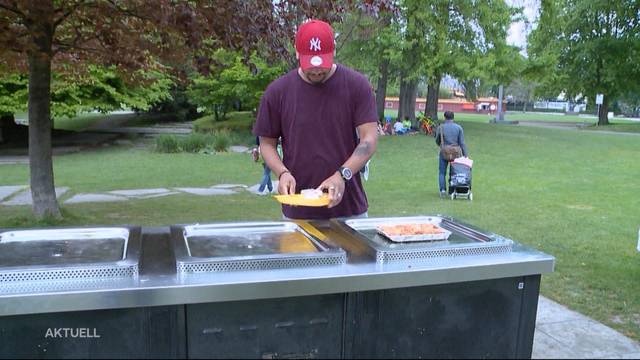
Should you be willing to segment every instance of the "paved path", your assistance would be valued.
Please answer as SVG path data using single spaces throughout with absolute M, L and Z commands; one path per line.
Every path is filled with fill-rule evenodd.
M 557 122 L 528 121 L 520 121 L 515 125 L 523 126 L 538 127 L 559 129 L 568 130 L 581 130 L 586 125 L 583 123 Z M 626 132 L 621 132 L 602 130 L 584 130 L 588 133 L 593 133 L 615 135 L 636 136 L 640 136 L 640 133 Z M 587 125 L 591 125 L 590 123 Z
M 56 187 L 57 198 L 62 199 L 62 203 L 67 204 L 105 202 L 118 202 L 139 199 L 144 199 L 174 195 L 179 194 L 188 194 L 200 196 L 209 196 L 232 195 L 243 191 L 247 191 L 254 194 L 267 195 L 263 193 L 258 193 L 259 184 L 249 186 L 242 184 L 221 184 L 203 188 L 191 187 L 160 188 L 152 189 L 127 189 L 102 192 L 88 193 L 78 193 L 70 192 L 68 187 Z M 10 186 L 0 186 L 0 206 L 9 206 L 32 205 L 32 200 L 30 190 L 27 185 L 14 185 Z M 274 180 L 273 185 L 274 192 L 277 190 L 278 182 Z M 63 196 L 68 193 L 71 194 L 65 198 Z
M 570 310 L 565 307 L 540 295 L 537 315 L 532 358 L 536 359 L 555 358 L 563 358 L 567 359 L 584 358 L 633 359 L 640 358 L 640 343 L 634 341 L 620 333 L 596 321 L 576 312 Z
M 541 296 L 539 301 L 532 358 L 616 358 L 625 359 L 640 358 L 640 344 L 628 338 L 622 334 L 600 323 Z M 85 193 L 75 194 L 68 188 L 63 187 L 55 189 L 60 196 L 66 193 L 71 193 L 63 203 L 67 204 L 101 202 L 123 202 L 139 199 L 144 199 L 181 194 L 189 194 L 197 196 L 226 196 L 245 191 L 261 195 L 268 195 L 264 193 L 258 193 L 259 184 L 249 186 L 242 184 L 220 184 L 209 187 L 199 188 L 189 187 L 115 190 L 101 193 Z M 0 206 L 31 205 L 31 198 L 28 187 L 24 185 L 0 186 Z M 274 192 L 277 187 L 277 181 L 274 181 Z

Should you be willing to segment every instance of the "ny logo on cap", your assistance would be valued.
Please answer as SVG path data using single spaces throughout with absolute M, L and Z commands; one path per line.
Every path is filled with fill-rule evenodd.
M 311 38 L 310 41 L 310 50 L 316 51 L 320 51 L 321 50 L 320 43 L 320 39 L 318 38 Z

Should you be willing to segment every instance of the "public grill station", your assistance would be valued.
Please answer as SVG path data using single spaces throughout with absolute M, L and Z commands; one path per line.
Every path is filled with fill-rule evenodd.
M 338 358 L 531 358 L 541 274 L 553 272 L 554 257 L 444 215 L 421 216 L 319 221 L 279 221 L 191 224 L 149 228 L 134 226 L 0 230 L 0 358 Z M 417 224 L 441 229 L 436 237 L 395 237 L 379 229 L 401 224 Z

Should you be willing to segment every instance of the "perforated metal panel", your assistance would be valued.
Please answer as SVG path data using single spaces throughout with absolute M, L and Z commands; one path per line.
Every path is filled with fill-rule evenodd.
M 426 250 L 404 251 L 378 251 L 376 254 L 376 258 L 377 262 L 382 263 L 389 261 L 398 261 L 407 260 L 426 259 L 445 258 L 450 257 L 491 255 L 495 254 L 508 253 L 512 251 L 512 243 L 491 246 L 468 248 L 450 248 Z
M 122 277 L 133 278 L 138 277 L 138 265 L 134 264 L 130 266 L 120 267 L 79 268 L 67 269 L 55 269 L 39 271 L 0 272 L 0 283 L 7 282 L 36 281 L 55 280 L 93 279 L 112 278 Z
M 116 277 L 112 278 L 105 278 L 101 279 L 95 278 L 84 278 L 68 280 L 67 279 L 59 280 L 20 281 L 11 282 L 7 282 L 0 284 L 0 292 L 4 294 L 37 293 L 41 293 L 72 290 L 74 291 L 85 290 L 104 289 L 112 287 L 135 286 L 138 280 L 137 277 Z
M 285 258 L 246 260 L 218 261 L 214 261 L 202 263 L 179 263 L 177 267 L 178 273 L 200 273 L 215 272 L 265 270 L 302 267 L 323 266 L 338 265 L 346 263 L 346 257 L 344 253 L 331 255 L 321 257 Z

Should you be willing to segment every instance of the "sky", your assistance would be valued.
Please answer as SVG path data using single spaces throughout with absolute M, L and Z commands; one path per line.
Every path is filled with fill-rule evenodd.
M 537 16 L 540 0 L 506 0 L 507 3 L 513 6 L 523 7 L 523 13 L 528 20 L 529 25 L 522 21 L 512 23 L 508 32 L 507 41 L 509 44 L 517 46 L 524 50 L 521 52 L 525 55 L 526 38 L 532 29 L 531 25 L 535 20 Z

